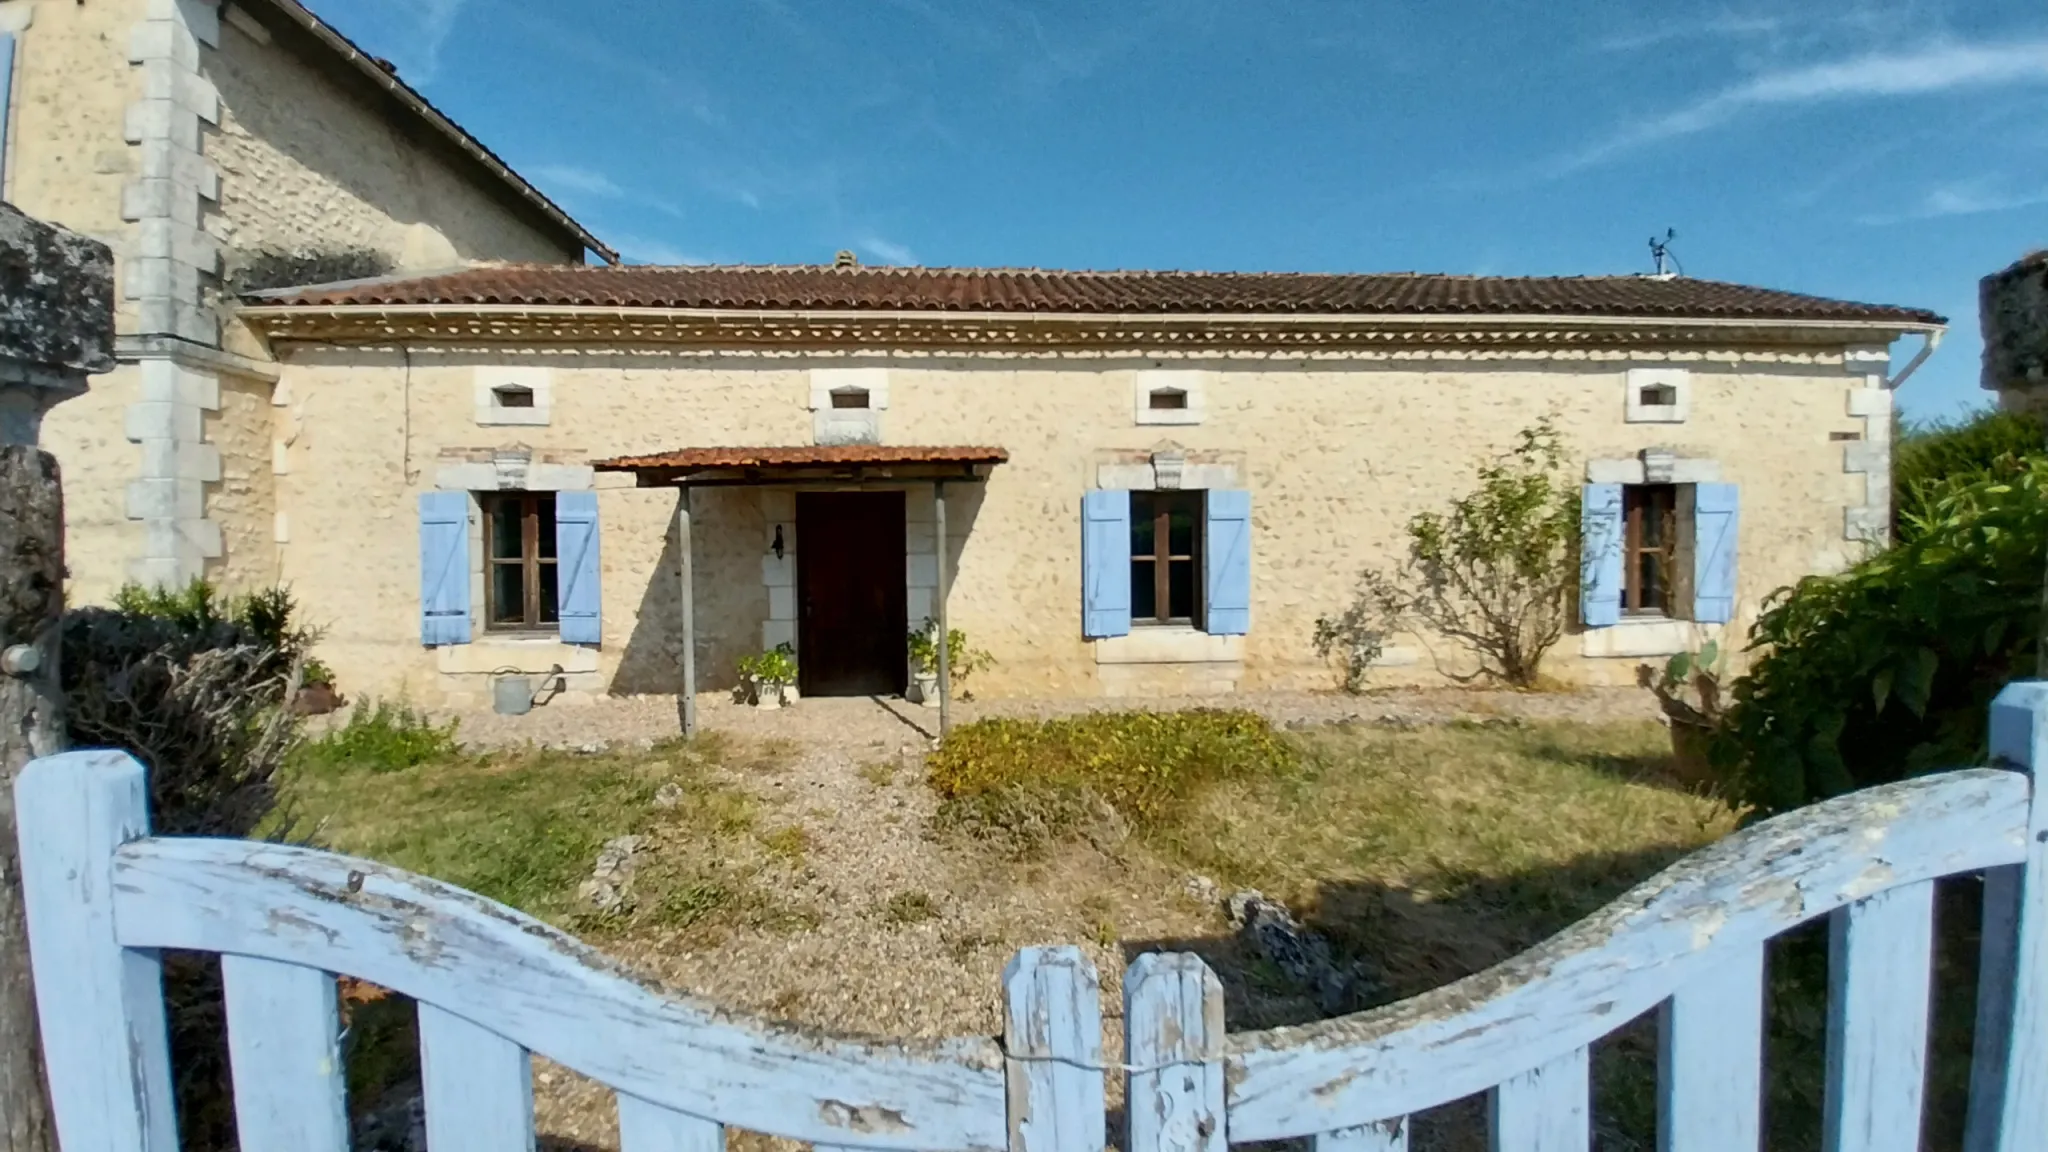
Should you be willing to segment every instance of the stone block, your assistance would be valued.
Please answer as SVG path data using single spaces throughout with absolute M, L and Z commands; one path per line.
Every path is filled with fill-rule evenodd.
M 195 267 L 209 275 L 218 273 L 220 266 L 220 246 L 218 241 L 199 229 L 167 220 L 153 219 L 140 222 L 136 230 L 136 257 L 145 258 L 172 259 Z
M 129 483 L 126 490 L 125 509 L 127 517 L 132 520 L 196 520 L 204 517 L 204 491 L 201 482 L 171 479 L 141 479 Z
M 153 62 L 165 61 L 189 72 L 197 72 L 200 66 L 199 42 L 190 29 L 171 19 L 148 19 L 136 24 L 130 32 L 128 51 L 130 63 L 148 65 Z
M 194 228 L 199 226 L 199 198 L 196 190 L 169 180 L 157 179 L 145 179 L 131 182 L 124 187 L 122 197 L 122 219 L 130 221 L 162 218 Z M 145 295 L 150 293 L 130 290 L 132 295 Z
M 762 624 L 762 640 L 763 650 L 771 650 L 784 643 L 794 646 L 797 638 L 796 623 L 792 621 L 782 621 L 770 620 Z
M 140 399 L 147 402 L 164 402 L 193 405 L 206 410 L 217 410 L 219 406 L 219 381 L 215 374 L 195 371 L 163 358 L 142 362 Z
M 936 556 L 929 554 L 906 556 L 907 584 L 914 587 L 938 587 L 938 569 Z
M 142 443 L 142 459 L 140 475 L 150 478 L 188 480 L 206 483 L 218 482 L 221 478 L 221 464 L 219 450 L 216 446 L 187 440 L 145 439 Z
M 795 582 L 795 557 L 792 551 L 786 551 L 784 556 L 778 558 L 771 553 L 762 556 L 762 583 L 768 587 L 793 587 Z
M 165 101 L 190 112 L 209 124 L 217 124 L 219 117 L 219 93 L 212 83 L 199 74 L 170 67 L 144 68 L 143 100 L 148 101 Z
M 182 441 L 196 444 L 202 440 L 202 411 L 195 406 L 160 402 L 144 402 L 130 405 L 125 412 L 125 434 L 132 442 L 163 441 Z
M 776 620 L 796 620 L 796 601 L 794 588 L 787 586 L 769 587 L 769 618 Z
M 144 99 L 129 105 L 124 116 L 124 137 L 129 144 L 167 143 L 174 148 L 197 153 L 200 149 L 201 134 L 199 116 L 189 109 L 181 107 L 173 101 Z
M 913 628 L 926 619 L 935 619 L 935 589 L 927 587 L 913 587 L 907 589 L 906 618 Z
M 132 300 L 166 300 L 192 306 L 201 299 L 203 275 L 198 267 L 167 258 L 138 258 L 127 261 L 123 268 L 123 289 L 125 297 Z M 175 318 L 173 314 L 165 323 L 175 328 Z
M 151 149 L 142 151 L 140 177 L 145 180 L 167 180 L 193 189 L 203 198 L 217 201 L 219 197 L 219 173 L 215 166 L 198 153 L 174 149 Z
M 177 560 L 181 563 L 198 563 L 220 557 L 223 550 L 220 526 L 212 521 L 193 519 L 189 520 L 152 520 L 143 522 L 143 557 L 148 558 Z

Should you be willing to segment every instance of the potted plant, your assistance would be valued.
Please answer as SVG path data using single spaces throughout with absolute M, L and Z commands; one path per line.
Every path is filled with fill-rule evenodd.
M 1637 667 L 1638 683 L 1655 693 L 1671 734 L 1675 774 L 1687 786 L 1700 787 L 1714 783 L 1715 777 L 1707 755 L 1712 735 L 1721 724 L 1723 711 L 1719 643 L 1710 640 L 1696 653 L 1676 653 L 1660 671 L 1647 664 Z
M 937 683 L 937 622 L 928 617 L 922 625 L 911 630 L 907 637 L 907 649 L 911 665 L 913 698 L 915 702 L 934 707 L 939 703 Z M 992 657 L 986 652 L 968 649 L 965 633 L 959 629 L 949 629 L 947 643 L 948 672 L 952 687 L 958 690 L 977 669 L 992 662 Z
M 772 649 L 740 660 L 739 671 L 750 701 L 755 707 L 773 709 L 795 701 L 798 695 L 795 686 L 798 670 L 793 647 L 785 642 Z

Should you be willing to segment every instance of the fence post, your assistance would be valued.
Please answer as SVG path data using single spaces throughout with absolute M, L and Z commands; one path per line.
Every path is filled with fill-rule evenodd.
M 1106 1143 L 1106 1113 L 1098 977 L 1092 966 L 1075 946 L 1022 948 L 1005 968 L 1003 981 L 1006 1000 L 1005 1035 L 1009 1152 L 1101 1152 Z
M 1197 955 L 1188 953 L 1149 953 L 1136 958 L 1125 975 L 1126 1097 L 1127 1139 L 1125 1152 L 1226 1152 L 1224 1067 L 1222 1057 L 1225 1028 L 1222 992 L 1218 979 Z
M 24 898 L 49 1087 L 59 1145 L 66 1152 L 177 1152 L 177 1139 L 159 957 L 154 951 L 125 949 L 117 941 L 113 912 L 113 856 L 122 844 L 149 834 L 144 768 L 125 753 L 101 750 L 66 753 L 34 761 L 15 783 Z
M 2048 680 L 2009 683 L 1994 701 L 1990 713 L 1989 747 L 1993 764 L 2028 774 L 2033 785 L 2025 862 L 1986 871 L 1977 1017 L 1964 1152 L 2014 1152 L 2037 1147 L 2041 1134 L 2048 1131 L 2048 797 L 2043 794 L 2042 770 L 2048 767 Z

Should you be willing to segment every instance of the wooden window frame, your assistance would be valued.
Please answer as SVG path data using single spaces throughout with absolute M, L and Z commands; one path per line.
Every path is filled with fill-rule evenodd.
M 540 632 L 559 627 L 559 606 L 542 603 L 543 582 L 540 578 L 543 567 L 558 565 L 559 557 L 541 556 L 539 507 L 543 501 L 554 504 L 555 492 L 488 492 L 478 496 L 484 529 L 484 627 L 487 632 L 506 633 Z M 495 569 L 499 566 L 521 567 L 524 599 L 518 620 L 500 620 Z M 498 510 L 507 503 L 519 505 L 520 545 L 518 557 L 499 557 L 494 534 L 498 531 Z M 548 619 L 548 610 L 553 608 L 555 618 Z
M 1205 509 L 1203 495 L 1200 491 L 1133 491 L 1133 530 L 1138 525 L 1137 500 L 1143 496 L 1153 507 L 1153 552 L 1148 556 L 1140 555 L 1133 549 L 1132 562 L 1150 562 L 1152 566 L 1155 616 L 1143 617 L 1136 615 L 1134 596 L 1132 624 L 1138 627 L 1195 627 L 1202 617 Z M 1190 561 L 1192 583 L 1190 611 L 1187 616 L 1171 616 L 1171 564 L 1175 561 Z M 1177 505 L 1192 510 L 1193 518 L 1189 553 L 1172 553 L 1170 522 Z
M 1623 582 L 1621 612 L 1625 618 L 1688 619 L 1692 616 L 1693 486 L 1689 484 L 1624 484 L 1623 488 Z M 1665 572 L 1662 604 L 1645 604 L 1646 592 L 1641 579 L 1643 556 L 1655 556 Z M 1645 544 L 1644 518 L 1653 511 L 1666 519 L 1662 544 Z

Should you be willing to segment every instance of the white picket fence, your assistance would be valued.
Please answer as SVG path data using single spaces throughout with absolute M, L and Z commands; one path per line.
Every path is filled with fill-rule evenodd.
M 1125 978 L 1126 1058 L 1105 1062 L 1096 975 L 1076 948 L 1025 948 L 1005 970 L 1005 1036 L 881 1043 L 839 1038 L 741 1016 L 646 985 L 571 938 L 487 899 L 359 859 L 265 843 L 150 837 L 142 767 L 120 752 L 76 752 L 35 762 L 16 785 L 27 912 L 51 1093 L 63 1152 L 166 1152 L 176 1146 L 159 949 L 221 954 L 238 1125 L 244 1152 L 341 1152 L 348 1147 L 335 975 L 353 975 L 417 999 L 428 1135 L 433 1152 L 500 1152 L 534 1145 L 529 1053 L 539 1053 L 615 1089 L 624 1152 L 720 1152 L 728 1125 L 838 1148 L 1095 1152 L 1106 1144 L 1105 1073 L 1127 1078 L 1127 1152 L 1222 1152 L 1227 1143 L 1312 1136 L 1319 1152 L 1405 1150 L 1408 1115 L 1476 1093 L 1490 1093 L 1493 1147 L 1501 1152 L 1583 1152 L 1590 1147 L 1588 1046 L 1645 1011 L 1661 1007 L 1659 1147 L 1667 1152 L 1745 1152 L 1759 1148 L 1765 943 L 1776 934 L 1826 915 L 1832 928 L 1825 1134 L 1834 1152 L 1906 1152 L 1919 1146 L 1930 990 L 1933 884 L 1941 876 L 1985 870 L 1987 907 L 1967 1152 L 2048 1149 L 2048 810 L 2032 774 L 2048 761 L 2048 681 L 2009 685 L 1991 711 L 1994 767 L 1951 772 L 1860 792 L 1758 825 L 1686 859 L 1540 947 L 1475 976 L 1401 1003 L 1308 1026 L 1226 1034 L 1217 978 L 1192 954 L 1140 956 Z

